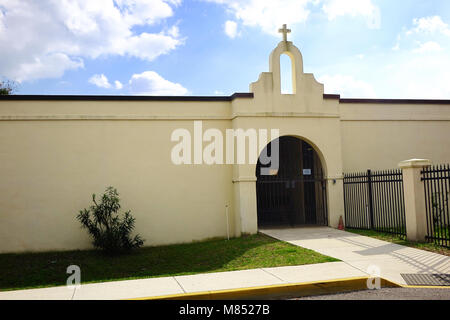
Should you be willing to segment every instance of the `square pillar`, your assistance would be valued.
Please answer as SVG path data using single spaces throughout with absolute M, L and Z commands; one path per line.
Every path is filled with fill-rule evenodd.
M 426 167 L 431 165 L 431 161 L 423 159 L 413 159 L 400 162 L 399 165 L 403 172 L 403 185 L 405 205 L 406 225 L 407 239 L 411 241 L 418 241 L 422 242 L 426 240 L 427 229 L 425 197 L 424 192 L 424 185 L 421 179 L 421 170 Z
M 328 215 L 328 226 L 334 228 L 338 228 L 340 218 L 342 217 L 345 226 L 345 217 L 344 196 L 343 175 L 335 175 L 327 177 L 327 193 Z
M 242 177 L 233 180 L 234 185 L 235 201 L 236 208 L 235 231 L 236 235 L 239 236 L 243 234 L 255 234 L 258 232 L 257 217 L 256 188 L 256 177 Z

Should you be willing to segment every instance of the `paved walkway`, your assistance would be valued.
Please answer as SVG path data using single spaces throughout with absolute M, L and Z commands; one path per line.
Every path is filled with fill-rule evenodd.
M 53 299 L 62 300 L 91 300 L 126 299 L 150 297 L 179 294 L 233 289 L 286 284 L 350 278 L 367 276 L 366 274 L 342 262 L 334 262 L 320 264 L 299 266 L 253 269 L 249 270 L 191 275 L 170 277 L 108 282 L 82 285 L 79 289 L 70 289 L 66 287 L 57 287 L 14 291 L 0 292 L 0 300 L 13 299 L 42 299 L 49 300 Z
M 450 273 L 450 257 L 409 247 L 399 245 L 347 232 L 325 227 L 311 227 L 313 228 L 291 229 L 277 229 L 263 230 L 262 232 L 270 236 L 290 243 L 299 246 L 313 250 L 322 254 L 336 258 L 362 272 L 370 273 L 369 267 L 373 266 L 378 267 L 381 273 L 381 277 L 399 284 L 406 284 L 400 274 L 405 273 Z
M 122 281 L 108 282 L 82 285 L 78 290 L 62 287 L 0 292 L 0 300 L 11 299 L 59 299 L 63 300 L 112 299 L 128 299 L 231 289 L 331 280 L 367 276 L 367 268 L 372 265 L 380 266 L 381 276 L 398 283 L 405 283 L 399 273 L 450 273 L 450 258 L 440 255 L 392 244 L 382 241 L 328 228 L 305 228 L 303 229 L 289 229 L 263 230 L 268 235 L 339 259 L 343 261 L 311 265 L 268 268 L 216 273 Z

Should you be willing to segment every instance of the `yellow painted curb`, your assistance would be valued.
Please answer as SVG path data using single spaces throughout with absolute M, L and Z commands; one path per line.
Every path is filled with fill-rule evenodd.
M 450 289 L 450 286 L 422 286 L 406 285 L 402 285 L 400 286 L 404 288 L 408 288 L 429 289 Z
M 450 289 L 450 286 L 423 286 L 407 285 L 401 284 L 391 281 L 389 282 L 393 283 L 393 284 L 398 287 L 407 288 L 430 289 Z
M 370 277 L 358 277 L 354 278 L 349 278 L 323 281 L 274 285 L 235 289 L 189 293 L 148 297 L 132 299 L 129 300 L 224 300 L 247 299 L 260 299 L 266 297 L 296 296 L 297 297 L 314 295 L 327 294 L 367 289 L 367 281 Z M 384 279 L 380 279 L 382 287 L 401 287 L 400 285 Z

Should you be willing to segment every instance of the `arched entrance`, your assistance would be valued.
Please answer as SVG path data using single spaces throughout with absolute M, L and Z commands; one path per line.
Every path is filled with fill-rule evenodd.
M 271 155 L 272 144 L 279 142 L 279 170 L 269 170 L 270 174 L 262 174 L 261 168 L 268 167 L 261 164 L 261 156 L 258 161 L 256 169 L 257 182 L 256 183 L 258 228 L 267 227 L 312 225 L 328 225 L 328 218 L 326 200 L 326 182 L 321 162 L 317 153 L 311 145 L 305 141 L 291 136 L 284 136 L 268 144 L 265 150 L 266 154 Z

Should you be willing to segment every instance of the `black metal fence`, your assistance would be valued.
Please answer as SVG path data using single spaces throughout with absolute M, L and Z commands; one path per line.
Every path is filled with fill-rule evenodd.
M 450 180 L 450 165 L 446 165 L 430 166 L 421 171 L 421 179 L 424 183 L 427 223 L 427 240 L 441 246 L 450 247 L 450 219 L 449 204 Z
M 403 188 L 403 175 L 400 169 L 395 170 L 375 171 L 368 170 L 367 172 L 344 174 L 345 227 L 351 229 L 356 229 L 373 230 L 381 232 L 389 233 L 404 237 L 406 236 L 406 227 L 405 210 Z

